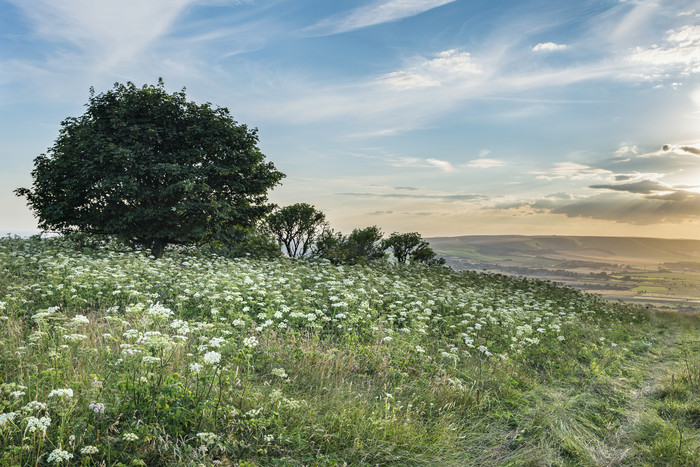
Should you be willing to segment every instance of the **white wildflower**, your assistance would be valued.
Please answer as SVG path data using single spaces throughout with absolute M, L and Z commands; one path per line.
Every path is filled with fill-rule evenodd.
M 59 463 L 63 461 L 69 461 L 74 455 L 64 450 L 59 449 L 55 449 L 50 453 L 48 457 L 47 462 L 51 463 L 52 462 Z
M 209 351 L 211 352 L 207 352 L 204 356 L 204 359 L 205 363 L 211 364 L 213 365 L 219 363 L 221 359 L 221 354 L 217 352 L 213 351 Z
M 49 398 L 58 397 L 72 398 L 73 396 L 73 390 L 69 388 L 65 389 L 60 389 L 52 390 L 48 396 Z
M 27 423 L 27 429 L 29 432 L 42 431 L 46 431 L 50 425 L 52 419 L 48 417 L 43 417 L 39 418 L 31 416 L 24 419 Z
M 83 447 L 80 452 L 83 455 L 89 455 L 96 454 L 100 451 L 99 450 L 98 448 L 94 446 L 89 445 L 84 447 Z
M 72 318 L 72 323 L 77 324 L 89 324 L 89 319 L 85 316 L 79 314 Z
M 18 414 L 15 412 L 10 412 L 8 413 L 0 413 L 0 427 L 1 427 L 7 423 L 13 421 L 16 417 Z

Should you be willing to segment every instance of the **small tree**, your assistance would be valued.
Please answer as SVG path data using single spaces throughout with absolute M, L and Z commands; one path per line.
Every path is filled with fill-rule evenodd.
M 317 240 L 314 255 L 323 258 L 327 259 L 336 264 L 342 263 L 357 264 L 381 259 L 386 256 L 382 242 L 383 232 L 376 226 L 372 226 L 361 229 L 354 229 L 352 233 L 347 237 L 338 232 L 327 230 L 322 233 Z
M 399 264 L 405 264 L 409 258 L 413 262 L 422 262 L 428 264 L 444 264 L 444 258 L 436 259 L 436 254 L 430 247 L 427 241 L 423 240 L 420 234 L 416 232 L 401 234 L 395 231 L 383 243 L 384 249 L 391 249 L 394 256 Z
M 382 243 L 383 232 L 376 226 L 372 226 L 362 229 L 354 229 L 347 239 L 347 248 L 349 251 L 349 262 L 364 262 L 382 259 L 386 256 Z
M 292 258 L 306 256 L 319 233 L 323 231 L 326 225 L 324 212 L 316 210 L 314 206 L 304 203 L 298 203 L 284 207 L 269 215 L 266 222 L 268 228 L 276 239 L 280 247 L 284 247 L 285 252 Z
M 136 87 L 133 83 L 115 84 L 112 90 L 95 96 L 92 90 L 85 114 L 64 120 L 57 140 L 49 150 L 34 160 L 33 189 L 22 188 L 15 190 L 17 195 L 26 197 L 42 229 L 64 233 L 79 232 L 117 235 L 120 239 L 146 245 L 155 257 L 160 257 L 167 244 L 199 243 L 214 239 L 227 240 L 236 229 L 249 229 L 273 209 L 267 202 L 267 192 L 285 176 L 258 150 L 257 130 L 235 122 L 226 108 L 214 108 L 208 103 L 200 105 L 187 101 L 184 91 L 167 94 L 160 79 L 157 86 Z

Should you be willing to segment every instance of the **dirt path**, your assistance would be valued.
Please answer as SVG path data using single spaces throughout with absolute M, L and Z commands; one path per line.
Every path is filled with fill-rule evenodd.
M 639 433 L 641 425 L 658 416 L 655 405 L 660 393 L 672 375 L 677 374 L 680 368 L 683 349 L 690 342 L 696 342 L 700 337 L 700 318 L 695 325 L 690 321 L 690 325 L 671 319 L 664 319 L 662 327 L 660 327 L 656 336 L 650 336 L 651 345 L 648 353 L 643 354 L 629 361 L 629 374 L 633 375 L 631 379 L 617 378 L 621 388 L 628 388 L 629 397 L 621 425 L 596 454 L 599 464 L 603 466 L 632 466 L 640 465 L 639 460 Z

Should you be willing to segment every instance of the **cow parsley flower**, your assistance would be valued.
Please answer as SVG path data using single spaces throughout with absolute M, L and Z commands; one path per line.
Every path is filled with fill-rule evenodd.
M 217 352 L 213 351 L 209 351 L 211 352 L 207 352 L 204 356 L 204 359 L 205 363 L 211 364 L 213 365 L 219 363 L 221 359 L 221 354 Z
M 255 336 L 246 337 L 243 341 L 244 346 L 251 348 L 255 347 L 258 343 L 258 341 L 256 337 Z
M 74 455 L 64 450 L 56 449 L 50 453 L 47 460 L 50 464 L 51 462 L 58 463 L 70 460 Z
M 7 423 L 13 421 L 16 417 L 18 414 L 15 412 L 10 412 L 8 413 L 0 413 L 0 427 L 1 427 Z
M 73 390 L 69 388 L 65 389 L 60 389 L 52 390 L 48 396 L 48 398 L 59 397 L 64 398 L 72 398 L 73 396 Z
M 98 448 L 94 446 L 89 445 L 84 447 L 83 447 L 80 452 L 83 455 L 89 455 L 96 454 L 100 451 L 99 450 Z
M 89 319 L 85 316 L 79 314 L 72 318 L 71 322 L 75 324 L 89 324 Z
M 51 418 L 47 417 L 36 418 L 36 417 L 31 416 L 24 419 L 27 423 L 27 429 L 29 432 L 42 431 L 46 431 L 50 425 L 51 421 Z
M 132 433 L 126 433 L 122 436 L 125 441 L 132 442 L 137 441 L 139 438 L 136 434 Z

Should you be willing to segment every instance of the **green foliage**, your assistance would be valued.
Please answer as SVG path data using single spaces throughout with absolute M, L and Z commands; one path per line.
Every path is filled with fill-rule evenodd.
M 278 209 L 266 218 L 267 227 L 276 239 L 280 248 L 284 247 L 286 253 L 292 258 L 306 256 L 319 233 L 323 231 L 326 225 L 324 213 L 318 210 L 313 206 L 306 203 L 298 203 Z
M 427 241 L 423 240 L 420 234 L 416 232 L 406 233 L 401 234 L 395 231 L 385 240 L 383 245 L 384 249 L 390 249 L 399 264 L 405 264 L 409 258 L 411 263 L 422 263 L 432 265 L 445 265 L 445 258 L 436 258 L 436 254 L 430 247 Z
M 340 233 L 329 230 L 324 231 L 319 237 L 316 243 L 314 255 L 320 258 L 326 259 L 335 264 L 351 264 L 366 263 L 383 259 L 387 256 L 383 248 L 382 240 L 383 232 L 376 226 L 371 226 L 361 229 L 354 229 L 350 235 L 345 236 Z
M 235 229 L 251 227 L 273 208 L 266 203 L 268 190 L 277 184 L 283 176 L 259 150 L 257 131 L 234 121 L 227 109 L 187 101 L 184 91 L 168 94 L 161 79 L 157 86 L 136 87 L 133 83 L 115 84 L 113 89 L 98 95 L 91 94 L 85 114 L 64 120 L 57 140 L 49 150 L 34 160 L 33 189 L 21 188 L 16 190 L 17 195 L 26 197 L 42 229 L 64 233 L 79 232 L 116 235 L 123 240 L 136 242 L 150 249 L 154 256 L 160 257 L 166 244 L 191 244 L 213 239 L 226 241 Z
M 202 250 L 224 256 L 230 258 L 249 257 L 261 259 L 274 259 L 282 256 L 282 252 L 279 246 L 268 230 L 259 225 L 258 227 L 250 229 L 243 229 L 235 230 L 236 234 L 226 242 L 220 241 L 210 241 L 202 245 Z

